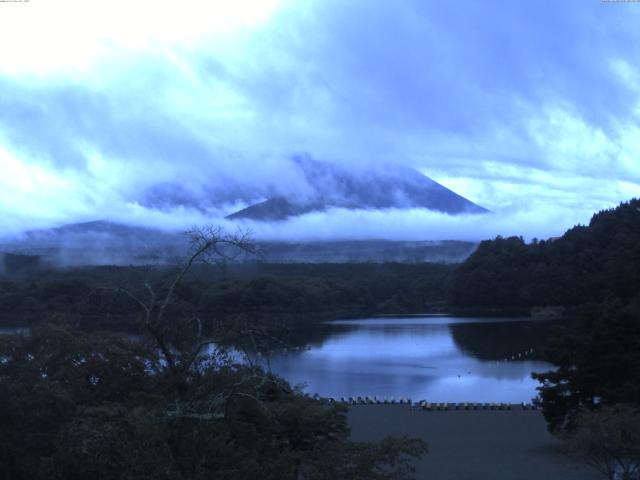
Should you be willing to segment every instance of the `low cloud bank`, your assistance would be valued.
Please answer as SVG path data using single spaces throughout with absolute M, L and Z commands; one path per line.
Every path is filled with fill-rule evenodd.
M 567 229 L 579 224 L 587 224 L 593 212 L 584 212 L 577 215 L 573 209 L 550 208 L 546 205 L 540 205 L 525 210 L 484 214 L 454 216 L 422 209 L 353 210 L 337 208 L 307 214 L 277 222 L 231 221 L 222 217 L 191 210 L 158 211 L 138 212 L 131 216 L 123 216 L 118 220 L 126 224 L 134 224 L 176 232 L 184 231 L 195 225 L 212 224 L 218 225 L 230 232 L 240 229 L 251 231 L 257 240 L 270 241 L 312 241 L 377 239 L 400 240 L 458 240 L 477 241 L 494 238 L 498 235 L 507 236 L 522 236 L 528 240 L 535 238 L 543 239 L 562 235 Z
M 542 9 L 537 1 L 519 3 L 491 2 L 459 8 L 454 3 L 411 0 L 404 3 L 324 0 L 272 1 L 254 3 L 204 2 L 198 8 L 168 7 L 141 23 L 139 10 L 101 16 L 92 8 L 74 8 L 74 16 L 38 1 L 40 24 L 30 8 L 0 19 L 0 40 L 13 47 L 0 50 L 0 238 L 33 229 L 99 219 L 173 230 L 201 223 L 232 225 L 221 218 L 249 204 L 276 195 L 305 198 L 326 178 L 307 183 L 290 159 L 301 152 L 355 171 L 390 165 L 414 168 L 496 214 L 487 216 L 452 217 L 431 212 L 408 210 L 363 211 L 331 210 L 273 224 L 246 223 L 262 238 L 279 239 L 395 238 L 400 239 L 479 239 L 514 234 L 530 237 L 556 236 L 575 224 L 587 221 L 593 212 L 640 194 L 640 99 L 638 59 L 640 9 L 619 5 L 609 8 L 572 1 Z M 37 40 L 54 28 L 48 49 Z
M 304 241 L 346 239 L 432 240 L 457 240 L 478 241 L 498 236 L 522 236 L 528 240 L 535 238 L 542 239 L 561 235 L 569 228 L 579 223 L 588 223 L 591 213 L 576 215 L 576 211 L 548 209 L 545 205 L 538 208 L 514 212 L 454 216 L 432 211 L 416 209 L 360 210 L 332 209 L 324 212 L 307 214 L 287 221 L 265 224 L 254 222 L 243 222 L 242 226 L 251 229 L 258 238 L 266 240 L 297 240 Z

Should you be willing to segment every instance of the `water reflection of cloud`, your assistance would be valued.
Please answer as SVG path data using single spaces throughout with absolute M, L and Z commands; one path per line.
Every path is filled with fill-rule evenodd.
M 532 360 L 505 362 L 486 361 L 458 347 L 449 322 L 443 319 L 436 325 L 430 319 L 409 319 L 408 323 L 390 323 L 387 318 L 337 324 L 324 343 L 308 351 L 291 353 L 272 358 L 272 369 L 293 383 L 306 383 L 308 392 L 337 397 L 362 395 L 395 397 L 406 396 L 416 399 L 428 399 L 432 401 L 451 401 L 514 402 L 529 401 L 536 393 L 537 382 L 531 379 L 531 371 L 546 371 L 552 367 L 546 363 Z M 492 328 L 481 325 L 483 319 L 464 319 L 477 325 L 479 341 L 491 334 Z M 498 344 L 515 341 L 508 335 L 495 338 Z M 508 349 L 510 345 L 500 345 Z
M 461 354 L 459 349 L 446 329 L 436 329 L 422 330 L 418 336 L 415 331 L 397 330 L 393 332 L 379 331 L 366 329 L 330 337 L 325 343 L 318 348 L 307 352 L 308 355 L 322 358 L 343 360 L 348 359 L 358 360 L 367 359 L 373 361 L 388 358 L 393 359 L 393 363 L 397 363 L 398 359 L 406 363 L 406 359 L 416 359 L 427 360 L 443 356 Z
M 479 402 L 506 402 L 510 403 L 529 402 L 535 395 L 535 389 L 538 383 L 529 377 L 525 377 L 505 379 L 490 378 L 477 376 L 460 378 L 454 377 L 440 377 L 430 384 L 428 390 L 424 392 L 425 398 L 435 402 L 462 402 L 466 401 Z

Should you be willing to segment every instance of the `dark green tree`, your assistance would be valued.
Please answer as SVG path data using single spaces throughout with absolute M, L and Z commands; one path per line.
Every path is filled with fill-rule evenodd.
M 223 323 L 214 328 L 204 329 L 199 316 L 181 316 L 179 289 L 196 263 L 209 255 L 227 255 L 227 248 L 250 251 L 247 236 L 226 236 L 217 229 L 193 231 L 193 253 L 167 281 L 147 282 L 140 291 L 120 289 L 140 310 L 144 334 L 141 339 L 85 332 L 66 326 L 37 325 L 30 334 L 0 336 L 0 476 L 9 480 L 56 479 L 165 479 L 170 480 L 245 479 L 406 479 L 412 474 L 411 459 L 427 453 L 423 441 L 404 438 L 388 439 L 379 444 L 350 442 L 345 407 L 309 397 L 277 376 L 249 364 L 235 363 L 222 346 L 225 336 L 259 334 L 255 327 L 239 321 L 240 328 Z
M 604 407 L 594 411 L 584 411 L 577 417 L 577 428 L 572 432 L 564 436 L 566 451 L 573 456 L 577 456 L 609 480 L 635 480 L 640 472 L 640 411 L 636 408 L 621 405 L 614 407 Z
M 584 309 L 577 324 L 571 328 L 558 329 L 552 337 L 547 352 L 548 359 L 556 366 L 556 370 L 532 375 L 542 383 L 539 389 L 539 401 L 551 431 L 558 432 L 575 428 L 575 415 L 584 410 L 593 410 L 605 405 L 627 404 L 640 406 L 640 310 L 640 300 L 624 306 L 618 301 L 603 305 L 594 305 Z

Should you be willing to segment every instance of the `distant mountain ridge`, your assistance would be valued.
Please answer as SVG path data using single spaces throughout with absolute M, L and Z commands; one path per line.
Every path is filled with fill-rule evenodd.
M 313 212 L 324 211 L 331 208 L 360 209 L 368 210 L 396 208 L 400 209 L 419 208 L 436 211 L 452 215 L 489 213 L 489 211 L 445 187 L 414 169 L 403 167 L 389 167 L 384 169 L 350 170 L 331 164 L 319 162 L 306 157 L 299 157 L 295 162 L 314 191 L 305 197 L 294 197 L 276 196 L 252 205 L 227 216 L 228 219 L 248 219 L 260 221 L 277 221 Z
M 109 221 L 93 221 L 66 225 L 55 228 L 29 231 L 19 238 L 0 241 L 0 275 L 3 269 L 3 257 L 5 253 L 15 256 L 34 256 L 39 258 L 39 265 L 68 266 L 95 265 L 143 265 L 172 263 L 188 253 L 188 238 L 184 233 L 164 231 L 152 228 L 127 225 Z M 241 263 L 381 263 L 387 262 L 408 263 L 432 262 L 437 263 L 456 263 L 464 261 L 477 248 L 477 243 L 462 241 L 400 241 L 372 239 L 368 240 L 299 241 L 257 241 L 264 255 L 258 257 L 247 255 L 236 260 Z
M 354 210 L 426 209 L 451 215 L 488 213 L 488 211 L 413 169 L 397 166 L 364 168 L 360 167 L 346 168 L 334 164 L 319 162 L 307 156 L 297 156 L 292 163 L 290 194 L 283 194 L 283 190 L 257 189 L 229 187 L 234 196 L 218 195 L 214 190 L 190 191 L 188 186 L 163 184 L 146 192 L 149 207 L 155 209 L 179 207 L 198 208 L 205 212 L 210 205 L 220 209 L 229 198 L 243 198 L 239 205 L 245 205 L 253 199 L 268 198 L 225 217 L 234 220 L 250 219 L 263 222 L 280 221 L 310 213 L 338 208 Z M 137 264 L 170 262 L 186 253 L 188 238 L 177 232 L 100 220 L 91 222 L 64 225 L 56 228 L 29 231 L 17 238 L 0 240 L 0 252 L 41 256 L 61 265 L 110 264 Z M 434 242 L 427 239 L 421 242 L 388 241 L 371 239 L 350 242 L 337 240 L 297 242 L 293 238 L 272 242 L 262 243 L 268 255 L 259 261 L 288 262 L 441 262 L 446 263 L 463 261 L 476 249 L 474 242 Z

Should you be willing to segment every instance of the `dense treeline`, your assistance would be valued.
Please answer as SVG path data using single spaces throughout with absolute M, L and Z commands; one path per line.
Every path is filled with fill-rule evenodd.
M 298 323 L 324 319 L 370 315 L 376 313 L 415 313 L 442 309 L 447 297 L 452 266 L 433 264 L 326 264 L 289 265 L 264 264 L 260 265 L 228 265 L 223 269 L 207 266 L 196 267 L 176 291 L 176 301 L 172 308 L 175 315 L 196 314 L 207 320 L 238 314 L 287 319 Z M 115 267 L 111 266 L 41 272 L 0 282 L 0 318 L 6 323 L 26 323 L 67 318 L 86 328 L 124 328 L 134 326 L 135 304 L 123 293 L 123 289 L 140 291 L 146 282 L 157 281 L 172 275 L 174 269 L 167 267 Z
M 255 345 L 273 341 L 272 331 L 242 315 L 220 318 L 204 328 L 197 301 L 203 287 L 211 283 L 200 277 L 208 272 L 193 266 L 220 256 L 218 245 L 229 245 L 245 251 L 252 248 L 244 236 L 226 235 L 214 227 L 193 232 L 191 255 L 173 271 L 133 272 L 129 285 L 118 285 L 120 271 L 110 270 L 98 277 L 104 284 L 93 285 L 91 277 L 43 278 L 40 285 L 28 282 L 19 286 L 29 292 L 34 313 L 51 305 L 59 316 L 85 318 L 94 310 L 107 319 L 113 311 L 134 315 L 140 335 L 89 333 L 66 325 L 38 323 L 25 334 L 0 335 L 0 477 L 12 480 L 55 479 L 164 479 L 168 480 L 227 479 L 285 479 L 404 480 L 412 477 L 411 459 L 426 453 L 426 445 L 419 439 L 389 438 L 377 443 L 351 442 L 344 407 L 308 396 L 250 361 L 235 361 L 242 340 Z M 233 353 L 227 350 L 228 342 L 234 345 Z M 4 296 L 12 293 L 9 285 Z
M 546 352 L 548 360 L 557 366 L 556 370 L 533 375 L 541 382 L 540 400 L 551 431 L 571 431 L 577 426 L 576 419 L 584 411 L 612 405 L 630 405 L 640 409 L 640 294 L 635 299 L 626 305 L 617 300 L 582 307 L 576 324 L 570 328 L 560 326 L 552 337 Z
M 0 318 L 5 322 L 33 324 L 31 334 L 0 339 L 0 474 L 5 478 L 207 478 L 215 474 L 217 478 L 406 478 L 406 456 L 424 453 L 424 445 L 404 438 L 373 445 L 351 443 L 341 409 L 302 395 L 280 379 L 251 366 L 234 364 L 218 352 L 213 357 L 197 355 L 200 335 L 208 335 L 221 348 L 250 340 L 252 345 L 271 349 L 279 333 L 271 328 L 280 321 L 305 325 L 307 339 L 317 320 L 382 313 L 412 313 L 444 309 L 448 306 L 495 308 L 557 305 L 572 306 L 578 313 L 574 327 L 557 329 L 546 354 L 558 369 L 534 375 L 541 381 L 540 403 L 552 431 L 569 432 L 579 427 L 585 411 L 628 405 L 634 413 L 640 404 L 640 200 L 634 200 L 595 215 L 588 226 L 577 226 L 558 239 L 527 243 L 516 237 L 485 241 L 466 262 L 458 266 L 423 264 L 201 265 L 190 269 L 173 288 L 168 286 L 179 271 L 168 267 L 97 267 L 53 271 L 31 270 L 38 263 L 24 256 L 10 259 L 22 268 L 0 282 Z M 141 329 L 140 341 L 85 332 L 102 329 Z M 459 329 L 458 340 L 465 340 L 465 329 Z M 483 354 L 493 359 L 494 349 Z
M 559 238 L 527 243 L 520 237 L 499 238 L 482 242 L 474 254 L 461 265 L 421 264 L 233 264 L 197 269 L 187 280 L 178 293 L 182 303 L 204 315 L 256 312 L 315 318 L 367 315 L 378 313 L 415 313 L 445 310 L 449 307 L 468 307 L 495 308 L 557 305 L 574 306 L 615 297 L 627 302 L 640 288 L 640 201 L 633 200 L 616 208 L 595 214 L 588 225 L 574 227 Z M 30 271 L 27 267 L 38 263 L 24 256 L 13 256 L 10 261 L 24 267 L 16 276 L 0 278 L 0 318 L 4 321 L 41 318 L 43 313 L 112 315 L 111 321 L 131 311 L 130 304 L 109 294 L 117 287 L 133 288 L 172 273 L 170 267 L 89 267 L 64 270 Z
M 125 337 L 91 334 L 65 327 L 41 325 L 34 328 L 30 335 L 0 335 L 0 478 L 11 480 L 64 479 L 128 480 L 269 479 L 401 480 L 411 478 L 412 469 L 408 460 L 426 453 L 426 446 L 419 440 L 389 438 L 379 443 L 350 442 L 344 407 L 303 395 L 281 379 L 257 368 L 232 363 L 220 352 L 213 356 L 200 356 L 190 361 L 177 350 L 173 352 L 180 360 L 169 366 L 155 343 L 134 341 Z
M 474 254 L 456 270 L 452 281 L 451 300 L 454 305 L 487 306 L 536 306 L 557 305 L 574 306 L 592 302 L 600 302 L 610 298 L 618 298 L 627 303 L 640 289 L 640 200 L 632 200 L 613 209 L 602 211 L 593 216 L 588 226 L 577 226 L 569 230 L 560 238 L 526 244 L 521 237 L 501 238 L 482 242 Z
M 551 430 L 567 434 L 584 428 L 580 419 L 591 418 L 584 412 L 599 411 L 604 407 L 609 411 L 638 412 L 640 402 L 640 200 L 632 200 L 615 208 L 595 214 L 588 225 L 573 227 L 560 238 L 526 244 L 521 237 L 501 238 L 481 243 L 477 251 L 453 273 L 451 296 L 453 304 L 498 307 L 517 305 L 536 306 L 555 305 L 572 306 L 575 313 L 575 324 L 570 327 L 558 327 L 547 349 L 547 359 L 557 366 L 556 370 L 533 375 L 541 382 L 539 401 Z M 621 432 L 610 432 L 613 437 Z

